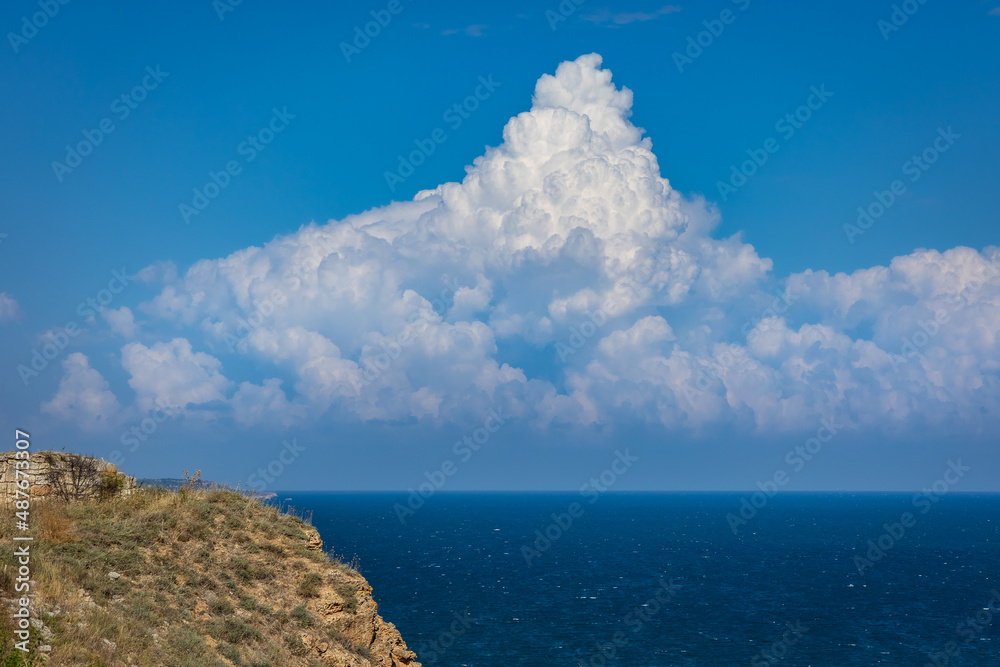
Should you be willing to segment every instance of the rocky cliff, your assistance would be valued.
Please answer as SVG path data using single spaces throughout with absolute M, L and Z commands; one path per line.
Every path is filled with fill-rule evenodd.
M 225 666 L 272 667 L 297 666 L 376 667 L 420 667 L 415 654 L 408 648 L 394 625 L 381 618 L 369 584 L 355 568 L 326 554 L 318 532 L 302 519 L 231 490 L 144 488 L 125 482 L 113 485 L 125 494 L 98 493 L 67 502 L 51 487 L 43 502 L 32 502 L 31 516 L 32 637 L 28 656 L 15 649 L 11 613 L 0 616 L 0 665 L 34 665 L 42 655 L 50 667 L 65 665 L 99 667 Z M 14 508 L 0 508 L 0 595 L 9 606 L 15 597 Z M 52 478 L 47 471 L 69 462 L 42 452 L 32 481 L 38 486 Z M 13 478 L 6 454 L 1 457 L 4 485 Z

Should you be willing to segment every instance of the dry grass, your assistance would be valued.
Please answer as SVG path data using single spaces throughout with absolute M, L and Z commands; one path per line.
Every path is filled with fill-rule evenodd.
M 327 555 L 308 548 L 308 528 L 301 517 L 293 516 L 234 491 L 185 489 L 175 492 L 147 487 L 130 496 L 68 503 L 51 499 L 32 503 L 32 578 L 36 581 L 34 614 L 51 628 L 49 667 L 134 665 L 140 667 L 227 665 L 265 666 L 308 665 L 299 636 L 305 627 L 324 632 L 325 641 L 344 642 L 334 627 L 324 631 L 303 604 L 316 596 L 322 583 L 336 577 L 336 590 L 352 613 L 357 603 L 354 594 L 364 581 L 350 565 L 331 561 Z M 34 658 L 12 650 L 9 613 L 0 624 L 0 667 L 35 664 Z M 13 562 L 11 519 L 0 519 L 0 564 Z M 7 571 L 0 572 L 0 598 L 14 598 L 13 579 Z M 365 651 L 347 642 L 344 647 L 360 656 Z M 109 571 L 123 575 L 118 579 L 109 578 Z M 6 518 L 14 513 L 0 507 Z
M 79 541 L 80 537 L 79 531 L 69 517 L 63 500 L 52 499 L 48 501 L 37 504 L 33 513 L 35 521 L 36 530 L 42 538 L 55 545 L 65 542 L 72 542 Z

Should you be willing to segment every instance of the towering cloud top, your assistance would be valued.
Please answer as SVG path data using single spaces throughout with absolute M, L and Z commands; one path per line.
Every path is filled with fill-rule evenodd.
M 582 56 L 575 61 L 560 63 L 555 76 L 543 75 L 536 84 L 532 111 L 549 108 L 554 109 L 563 109 L 588 118 L 592 131 L 606 136 L 615 150 L 640 143 L 642 131 L 631 124 L 628 120 L 632 112 L 632 92 L 627 88 L 615 89 L 610 71 L 599 69 L 603 59 L 597 53 Z
M 114 328 L 129 339 L 121 350 L 133 397 L 115 397 L 82 354 L 66 365 L 67 378 L 46 409 L 68 419 L 80 418 L 75 397 L 99 401 L 103 413 L 157 407 L 170 414 L 232 420 L 240 426 L 309 424 L 321 420 L 466 420 L 495 405 L 542 430 L 554 424 L 652 423 L 696 432 L 710 424 L 727 424 L 741 432 L 813 429 L 820 418 L 834 418 L 846 428 L 896 433 L 979 429 L 994 421 L 999 397 L 1000 276 L 997 248 L 918 252 L 850 275 L 811 271 L 778 280 L 771 275 L 772 263 L 739 238 L 713 239 L 718 213 L 703 201 L 684 198 L 661 176 L 651 142 L 631 121 L 632 92 L 615 86 L 597 53 L 563 64 L 538 80 L 530 109 L 507 122 L 502 143 L 475 160 L 461 183 L 446 183 L 402 202 L 297 231 L 220 259 L 202 260 L 180 275 L 169 266 L 149 267 L 139 277 L 160 286 L 159 295 L 136 309 L 144 321 Z

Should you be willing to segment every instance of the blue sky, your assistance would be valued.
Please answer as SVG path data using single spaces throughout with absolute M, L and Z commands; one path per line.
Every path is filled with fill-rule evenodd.
M 44 21 L 39 3 L 9 2 L 0 12 L 6 40 L 0 54 L 4 104 L 0 257 L 1 423 L 37 432 L 36 447 L 76 449 L 119 459 L 129 472 L 154 477 L 200 467 L 207 478 L 243 480 L 278 457 L 292 438 L 302 448 L 268 488 L 407 489 L 453 460 L 445 489 L 578 488 L 627 446 L 642 459 L 619 484 L 622 489 L 746 489 L 791 464 L 785 454 L 815 435 L 824 418 L 845 425 L 789 485 L 791 489 L 920 489 L 957 455 L 969 464 L 968 489 L 994 489 L 1000 289 L 995 267 L 999 3 L 914 3 L 904 22 L 891 3 L 781 4 L 751 2 L 469 5 L 409 2 L 284 8 L 245 1 L 220 15 L 219 2 L 184 2 L 163 10 L 68 3 Z M 388 370 L 353 393 L 342 388 L 416 321 L 425 325 Z M 456 444 L 499 408 L 512 415 L 467 461 Z M 70 341 L 35 376 L 18 372 L 48 340 Z M 573 335 L 615 292 L 626 302 L 590 335 Z M 390 19 L 348 63 L 344 47 L 374 16 Z M 391 188 L 385 176 L 422 144 L 435 150 Z M 937 311 L 948 317 L 910 357 L 903 346 Z M 719 189 L 752 155 L 768 158 L 735 191 Z M 102 124 L 113 129 L 69 171 L 66 148 L 97 137 Z M 863 234 L 844 230 L 879 199 L 892 202 Z M 183 215 L 214 175 L 226 186 L 196 215 Z M 239 326 L 277 290 L 281 301 L 242 337 Z M 651 262 L 657 277 L 636 288 L 637 260 Z M 105 313 L 89 323 L 87 300 L 106 298 Z M 156 429 L 136 446 L 126 433 L 143 423 Z M 462 295 L 433 307 L 448 280 Z M 414 196 L 468 177 L 467 187 Z M 767 313 L 775 292 L 785 295 L 784 311 Z M 914 167 L 926 149 L 934 163 Z

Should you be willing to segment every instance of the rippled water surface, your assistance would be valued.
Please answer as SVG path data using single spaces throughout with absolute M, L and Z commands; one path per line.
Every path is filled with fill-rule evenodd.
M 937 664 L 1000 666 L 1000 610 L 995 620 L 988 606 L 1000 607 L 1000 523 L 1000 495 L 948 495 L 929 507 L 907 495 L 778 494 L 734 533 L 726 514 L 738 515 L 742 494 L 608 494 L 591 503 L 577 494 L 437 494 L 402 523 L 393 508 L 407 498 L 397 494 L 290 493 L 279 496 L 298 510 L 310 512 L 327 545 L 348 558 L 356 555 L 386 619 L 395 623 L 425 665 L 509 666 L 578 665 L 666 666 L 671 665 L 914 665 Z M 868 561 L 869 539 L 886 548 Z M 955 656 L 937 655 L 949 647 Z

